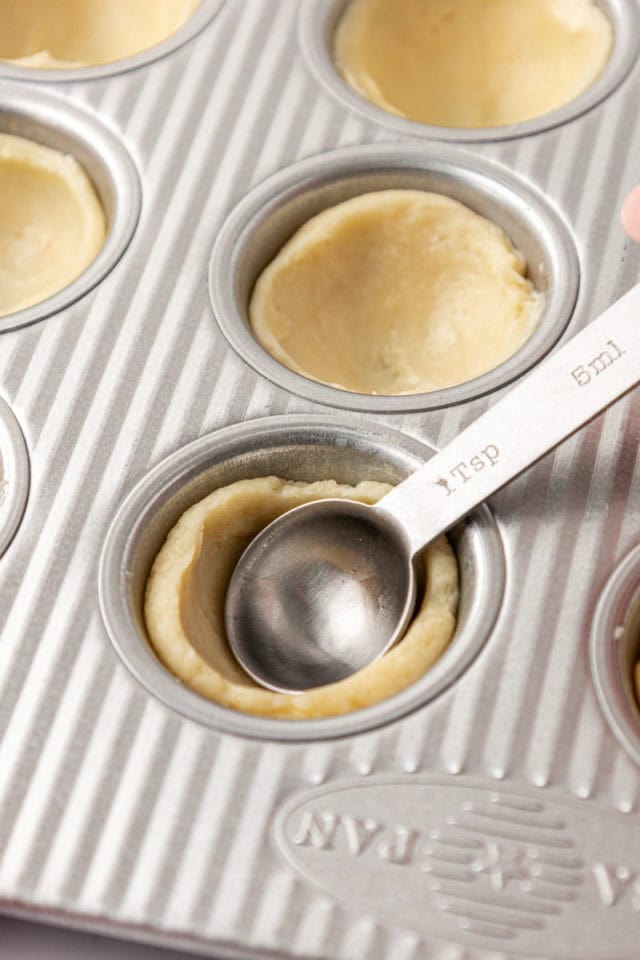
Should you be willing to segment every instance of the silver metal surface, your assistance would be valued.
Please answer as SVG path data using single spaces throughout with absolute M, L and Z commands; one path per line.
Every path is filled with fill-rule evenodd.
M 162 42 L 131 56 L 108 63 L 92 66 L 72 68 L 46 69 L 32 68 L 0 60 L 0 76 L 12 80 L 46 83 L 74 83 L 96 80 L 143 67 L 168 55 L 193 39 L 208 25 L 218 12 L 225 0 L 202 0 L 201 5 L 179 30 Z
M 8 405 L 0 398 L 0 557 L 5 552 L 17 530 L 25 509 L 29 488 L 29 460 L 26 444 L 18 422 Z
M 635 287 L 534 371 L 437 454 L 373 506 L 333 499 L 302 505 L 271 522 L 247 545 L 231 577 L 225 605 L 225 620 L 230 647 L 250 675 L 265 686 L 279 691 L 298 692 L 345 678 L 386 653 L 405 632 L 415 609 L 416 587 L 415 557 L 434 539 L 640 382 L 640 352 L 636 348 L 637 317 L 640 310 L 640 286 Z
M 538 191 L 503 167 L 453 147 L 398 143 L 362 146 L 324 154 L 289 167 L 256 188 L 231 213 L 217 237 L 210 266 L 209 285 L 215 317 L 231 346 L 259 373 L 279 385 L 307 399 L 337 407 L 378 413 L 429 410 L 467 401 L 498 389 L 526 371 L 549 351 L 564 331 L 576 301 L 579 281 L 579 266 L 574 243 L 565 221 Z M 250 330 L 247 305 L 257 277 L 299 226 L 318 212 L 361 193 L 393 188 L 420 189 L 443 193 L 465 204 L 502 227 L 525 257 L 532 282 L 546 295 L 545 313 L 528 341 L 512 358 L 472 381 L 431 393 L 391 397 L 357 394 L 312 381 L 280 364 L 263 349 Z
M 352 485 L 365 478 L 395 484 L 418 467 L 431 452 L 428 448 L 388 428 L 337 417 L 288 416 L 253 421 L 225 429 L 176 452 L 144 478 L 125 501 L 108 534 L 102 556 L 99 579 L 101 610 L 113 643 L 130 670 L 145 687 L 178 712 L 220 730 L 255 737 L 292 741 L 344 736 L 389 722 L 440 695 L 470 664 L 484 645 L 499 612 L 504 586 L 504 561 L 500 537 L 487 508 L 481 508 L 450 534 L 460 564 L 461 596 L 456 634 L 447 652 L 419 682 L 396 696 L 367 709 L 334 718 L 301 721 L 275 720 L 236 713 L 198 696 L 176 680 L 155 657 L 148 644 L 142 611 L 144 592 L 152 561 L 171 528 L 186 508 L 216 488 L 239 479 L 275 475 L 294 480 L 334 479 Z
M 628 554 L 613 573 L 599 599 L 594 615 L 591 637 L 591 667 L 596 690 L 602 707 L 615 735 L 636 763 L 640 765 L 640 739 L 639 706 L 634 684 L 635 665 L 640 661 L 640 544 Z
M 444 659 L 420 683 L 378 709 L 308 726 L 241 716 L 190 694 L 150 654 L 139 621 L 139 604 L 151 558 L 183 507 L 245 470 L 288 465 L 297 423 L 308 421 L 328 457 L 343 429 L 316 388 L 259 373 L 230 350 L 211 311 L 206 281 L 212 250 L 226 220 L 259 188 L 288 178 L 288 196 L 302 198 L 298 221 L 283 222 L 280 243 L 303 218 L 307 187 L 341 149 L 396 154 L 404 166 L 408 153 L 458 169 L 461 153 L 421 138 L 419 144 L 332 96 L 310 71 L 296 29 L 311 0 L 226 0 L 219 13 L 190 43 L 139 70 L 60 86 L 57 98 L 21 81 L 3 84 L 2 94 L 64 104 L 94 118 L 135 158 L 145 201 L 135 235 L 119 263 L 94 289 L 47 320 L 0 336 L 0 389 L 27 437 L 32 473 L 27 512 L 0 563 L 0 909 L 167 944 L 180 943 L 210 957 L 365 960 L 637 960 L 640 937 L 637 878 L 640 859 L 640 767 L 615 736 L 594 689 L 587 650 L 596 601 L 623 557 L 640 544 L 640 400 L 632 393 L 491 499 L 501 534 L 495 552 L 480 529 L 463 526 L 457 550 L 463 578 L 464 645 L 488 641 L 460 667 Z M 615 90 L 587 113 L 537 134 L 469 145 L 464 167 L 516 185 L 511 208 L 533 271 L 549 233 L 526 219 L 532 196 L 559 218 L 580 258 L 580 292 L 555 329 L 576 333 L 634 285 L 640 274 L 640 246 L 630 243 L 619 223 L 620 205 L 640 172 L 639 61 Z M 434 449 L 442 449 L 509 387 L 499 378 L 495 393 L 427 410 L 373 407 L 349 420 L 354 445 L 381 478 L 406 476 Z M 225 265 L 230 275 L 246 277 L 278 246 L 277 220 L 265 217 L 264 243 L 252 232 Z M 108 631 L 104 627 L 97 591 L 99 561 L 113 523 L 109 550 Z M 619 1 L 630 30 L 620 43 L 637 44 L 638 0 Z M 494 558 L 504 558 L 503 592 L 490 615 Z M 429 700 L 428 687 L 449 672 L 456 679 Z M 144 687 L 124 668 L 110 641 L 110 631 Z M 541 861 L 569 861 L 559 876 Z M 571 262 L 557 255 L 558 283 Z M 235 306 L 219 318 L 233 327 Z
M 614 30 L 614 49 L 602 74 L 582 95 L 556 110 L 517 124 L 482 128 L 453 128 L 419 123 L 384 110 L 367 100 L 343 81 L 333 61 L 334 32 L 349 0 L 308 0 L 300 5 L 299 24 L 299 41 L 308 65 L 315 77 L 339 103 L 362 114 L 366 119 L 381 125 L 395 134 L 460 142 L 496 141 L 533 135 L 573 120 L 592 108 L 612 93 L 623 80 L 635 62 L 638 48 L 639 13 L 635 0 L 595 0 L 609 19 Z
M 107 223 L 107 235 L 104 245 L 94 260 L 79 277 L 60 291 L 40 303 L 0 318 L 0 332 L 19 328 L 61 311 L 95 287 L 116 264 L 130 243 L 140 214 L 141 194 L 139 175 L 129 154 L 118 137 L 94 115 L 78 107 L 59 95 L 0 82 L 0 132 L 21 136 L 75 157 L 91 179 L 103 207 Z

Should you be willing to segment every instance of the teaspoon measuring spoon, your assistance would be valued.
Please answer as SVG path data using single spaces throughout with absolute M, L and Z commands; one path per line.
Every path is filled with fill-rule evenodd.
M 225 622 L 230 646 L 245 670 L 264 687 L 283 692 L 299 692 L 343 679 L 381 656 L 403 635 L 414 612 L 416 596 L 415 558 L 424 548 L 478 505 L 640 382 L 640 288 L 639 284 L 533 371 L 443 449 L 373 506 L 342 499 L 321 500 L 300 506 L 282 515 L 257 535 L 241 556 L 231 579 L 226 599 Z

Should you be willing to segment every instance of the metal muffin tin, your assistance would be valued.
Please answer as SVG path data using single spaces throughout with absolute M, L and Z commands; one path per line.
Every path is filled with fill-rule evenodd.
M 0 557 L 5 552 L 17 530 L 25 509 L 29 487 L 29 462 L 26 444 L 18 422 L 8 405 L 0 397 Z
M 162 42 L 154 45 L 134 55 L 104 64 L 78 68 L 36 69 L 0 60 L 0 76 L 15 80 L 49 83 L 75 83 L 86 80 L 94 80 L 137 69 L 147 65 L 171 53 L 197 36 L 217 14 L 224 0 L 202 0 L 201 5 L 179 30 Z
M 483 131 L 464 151 L 426 142 L 446 132 L 401 125 L 332 94 L 308 67 L 309 43 L 326 44 L 328 5 L 309 0 L 228 0 L 187 44 L 137 70 L 134 60 L 116 74 L 46 75 L 57 95 L 15 76 L 0 87 L 4 112 L 64 134 L 102 191 L 99 170 L 111 170 L 108 140 L 134 159 L 145 198 L 135 233 L 120 260 L 89 292 L 36 323 L 5 330 L 0 338 L 0 391 L 27 436 L 32 473 L 28 508 L 0 564 L 0 910 L 192 949 L 216 957 L 358 960 L 637 960 L 640 931 L 640 765 L 620 735 L 599 662 L 631 663 L 633 629 L 612 652 L 610 627 L 623 623 L 627 608 L 606 585 L 612 575 L 630 600 L 636 590 L 636 568 L 618 566 L 640 543 L 640 401 L 637 390 L 492 499 L 505 567 L 500 613 L 473 577 L 492 526 L 479 536 L 462 579 L 472 587 L 467 623 L 481 623 L 423 682 L 369 713 L 302 730 L 231 716 L 180 689 L 145 648 L 138 611 L 144 572 L 180 506 L 251 463 L 292 466 L 297 434 L 338 440 L 335 456 L 399 474 L 446 443 L 509 387 L 502 370 L 491 387 L 430 408 L 424 398 L 362 410 L 359 398 L 316 393 L 316 385 L 282 380 L 275 367 L 265 376 L 231 349 L 216 320 L 239 337 L 250 279 L 321 189 L 334 198 L 337 184 L 404 170 L 468 191 L 471 204 L 486 202 L 538 266 L 536 247 L 549 261 L 550 290 L 564 290 L 564 304 L 546 330 L 546 348 L 585 325 L 638 281 L 640 253 L 619 226 L 619 208 L 640 171 L 640 64 L 630 62 L 639 39 L 637 0 L 610 3 L 617 39 L 605 100 L 576 103 L 546 129 Z M 131 676 L 112 645 L 99 602 L 99 563 L 104 552 L 101 588 L 107 623 L 148 688 Z M 614 694 L 637 729 L 628 689 Z M 224 279 L 219 252 L 226 236 L 230 243 Z M 116 207 L 135 221 L 132 208 L 116 192 Z M 334 417 L 339 398 L 352 413 Z M 206 286 L 210 267 L 216 317 Z
M 81 297 L 99 283 L 118 261 L 131 241 L 139 216 L 141 200 L 140 182 L 134 163 L 118 137 L 95 116 L 54 94 L 0 84 L 0 132 L 26 138 L 75 157 L 92 181 L 104 210 L 107 223 L 107 235 L 104 245 L 94 260 L 77 279 L 44 301 L 0 318 L 0 332 L 24 326 L 57 313 Z

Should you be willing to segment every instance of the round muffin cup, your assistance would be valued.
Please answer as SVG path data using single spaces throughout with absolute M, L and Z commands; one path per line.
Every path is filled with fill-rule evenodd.
M 346 83 L 338 71 L 333 58 L 333 39 L 336 28 L 349 0 L 308 0 L 299 7 L 299 43 L 311 72 L 324 88 L 346 107 L 354 110 L 368 119 L 400 134 L 435 139 L 462 142 L 477 142 L 495 140 L 504 140 L 531 135 L 567 122 L 591 109 L 614 91 L 627 75 L 636 58 L 640 28 L 640 12 L 634 0 L 597 0 L 597 4 L 612 24 L 614 35 L 614 47 L 608 62 L 599 78 L 579 97 L 557 109 L 530 120 L 505 126 L 476 128 L 445 127 L 420 123 L 386 111 L 368 101 Z
M 0 397 L 0 557 L 4 554 L 17 531 L 25 510 L 29 489 L 30 475 L 28 451 L 19 423 L 8 405 Z
M 218 13 L 225 0 L 203 0 L 200 8 L 184 23 L 182 27 L 164 41 L 138 53 L 109 63 L 96 65 L 55 69 L 32 68 L 0 60 L 0 76 L 13 80 L 25 80 L 45 83 L 74 82 L 99 79 L 113 75 L 138 69 L 166 56 L 190 41 L 202 31 Z
M 80 298 L 100 282 L 118 261 L 130 243 L 139 218 L 141 203 L 141 187 L 137 170 L 131 158 L 118 138 L 93 116 L 58 95 L 33 89 L 18 88 L 12 84 L 0 84 L 0 132 L 18 136 L 75 157 L 92 181 L 104 211 L 107 224 L 107 234 L 104 245 L 92 263 L 71 283 L 52 296 L 25 309 L 0 317 L 0 332 L 20 328 L 58 312 Z
M 371 707 L 333 718 L 290 720 L 264 718 L 233 711 L 202 698 L 178 681 L 157 659 L 148 642 L 143 617 L 144 590 L 154 558 L 167 535 L 184 511 L 215 489 L 241 479 L 272 475 L 300 481 L 331 479 L 354 485 L 364 478 L 397 484 L 434 452 L 426 446 L 394 430 L 353 419 L 309 416 L 287 416 L 256 420 L 223 429 L 176 452 L 150 472 L 129 495 L 114 520 L 106 540 L 99 572 L 100 605 L 107 630 L 120 657 L 146 689 L 173 709 L 191 719 L 226 732 L 264 739 L 295 741 L 344 736 L 384 724 L 426 704 L 453 683 L 475 658 L 490 634 L 502 603 L 505 575 L 505 562 L 501 539 L 489 508 L 482 506 L 448 535 L 458 558 L 461 589 L 457 628 L 451 644 L 427 674 L 406 690 Z
M 305 160 L 282 171 L 252 191 L 229 216 L 216 240 L 210 265 L 209 284 L 212 306 L 220 328 L 234 350 L 259 373 L 285 389 L 313 401 L 345 409 L 395 413 L 435 409 L 468 401 L 502 387 L 529 369 L 549 351 L 562 334 L 573 311 L 579 287 L 579 266 L 575 246 L 567 225 L 542 194 L 499 165 L 451 147 L 407 144 L 385 144 L 346 148 Z M 389 189 L 415 189 L 440 193 L 461 202 L 501 227 L 525 258 L 531 280 L 547 299 L 542 319 L 527 342 L 511 358 L 481 376 L 461 384 L 433 392 L 396 396 L 359 394 L 320 383 L 290 370 L 272 357 L 257 341 L 249 325 L 248 304 L 257 278 L 295 231 L 318 212 L 363 193 Z
M 592 626 L 590 652 L 592 676 L 599 701 L 609 725 L 617 739 L 634 761 L 640 765 L 640 709 L 634 687 L 634 672 L 636 663 L 640 658 L 640 544 L 626 556 L 610 577 L 596 607 Z

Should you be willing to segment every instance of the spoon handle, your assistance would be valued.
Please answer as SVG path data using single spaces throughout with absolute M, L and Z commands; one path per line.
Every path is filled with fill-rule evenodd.
M 376 508 L 390 514 L 405 528 L 414 555 L 470 511 L 640 382 L 640 283 L 538 367 L 424 465 L 385 496 Z

